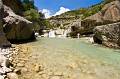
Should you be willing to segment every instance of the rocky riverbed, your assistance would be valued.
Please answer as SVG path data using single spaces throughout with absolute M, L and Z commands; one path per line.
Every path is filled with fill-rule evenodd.
M 18 48 L 13 45 L 12 47 L 8 48 L 0 48 L 0 79 L 18 79 L 18 77 L 16 73 L 13 71 L 15 70 L 12 63 L 11 63 L 13 60 L 13 56 L 15 56 L 18 52 Z
M 114 50 L 102 47 L 96 47 L 87 43 L 84 43 L 84 42 L 77 39 L 61 39 L 53 38 L 55 39 L 44 38 L 40 38 L 42 39 L 38 39 L 38 41 L 30 43 L 23 44 L 17 45 L 15 47 L 16 53 L 12 55 L 13 72 L 11 73 L 17 74 L 17 75 L 19 79 L 119 79 L 120 77 L 120 67 L 119 58 L 120 54 L 119 53 L 114 51 Z M 17 78 L 13 78 L 13 79 L 17 79 Z

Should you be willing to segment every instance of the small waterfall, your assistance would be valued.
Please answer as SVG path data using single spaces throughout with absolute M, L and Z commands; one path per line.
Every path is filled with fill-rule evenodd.
M 52 30 L 50 31 L 48 36 L 51 37 L 57 37 L 55 36 L 55 32 L 56 31 Z

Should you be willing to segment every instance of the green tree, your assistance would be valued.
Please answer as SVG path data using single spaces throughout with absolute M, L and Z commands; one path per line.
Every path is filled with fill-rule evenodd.
M 36 10 L 35 9 L 31 9 L 24 12 L 24 14 L 25 18 L 31 21 L 32 23 L 33 21 L 34 27 L 33 29 L 36 30 L 38 30 L 45 25 L 43 21 L 44 19 L 44 15 Z
M 22 1 L 24 9 L 25 10 L 30 10 L 31 8 L 35 9 L 34 2 L 34 0 L 24 0 Z
M 33 26 L 33 30 L 38 31 L 43 28 L 46 24 L 44 23 L 46 23 L 45 20 L 44 15 L 40 12 L 37 11 L 39 10 L 35 7 L 34 2 L 34 0 L 22 0 L 22 4 L 24 9 L 23 16 L 27 19 L 32 22 L 34 27 Z

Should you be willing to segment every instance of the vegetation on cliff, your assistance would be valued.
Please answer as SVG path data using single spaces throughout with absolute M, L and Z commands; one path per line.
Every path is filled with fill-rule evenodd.
M 114 0 L 103 0 L 103 1 L 97 4 L 91 6 L 87 8 L 82 8 L 75 10 L 69 11 L 57 16 L 51 18 L 58 18 L 62 17 L 63 18 L 64 17 L 65 18 L 69 16 L 69 17 L 72 16 L 77 18 L 81 18 L 82 16 L 82 19 L 86 19 L 85 18 L 94 14 L 100 11 L 104 5 L 113 1 L 116 1 Z
M 43 15 L 40 11 L 39 13 L 38 10 L 36 6 L 34 4 L 34 0 L 23 0 L 22 3 L 22 4 L 24 8 L 23 16 L 30 21 L 33 22 L 33 27 L 34 25 L 33 30 L 38 31 L 42 29 L 43 29 L 44 26 L 46 26 L 45 21 L 44 13 Z

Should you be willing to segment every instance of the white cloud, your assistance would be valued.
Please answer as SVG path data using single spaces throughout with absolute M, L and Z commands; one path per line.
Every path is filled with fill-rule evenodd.
M 54 16 L 59 15 L 68 11 L 70 11 L 70 9 L 62 7 L 59 8 L 61 9 L 52 16 Z
M 45 16 L 45 18 L 51 18 L 49 17 L 59 15 L 68 11 L 70 11 L 70 9 L 62 7 L 60 7 L 60 10 L 56 12 L 56 13 L 52 15 L 51 11 L 47 9 L 43 9 L 39 11 L 42 12 Z
M 39 11 L 42 12 L 45 16 L 45 18 L 50 18 L 51 17 L 51 13 L 50 10 L 46 9 L 43 9 Z

